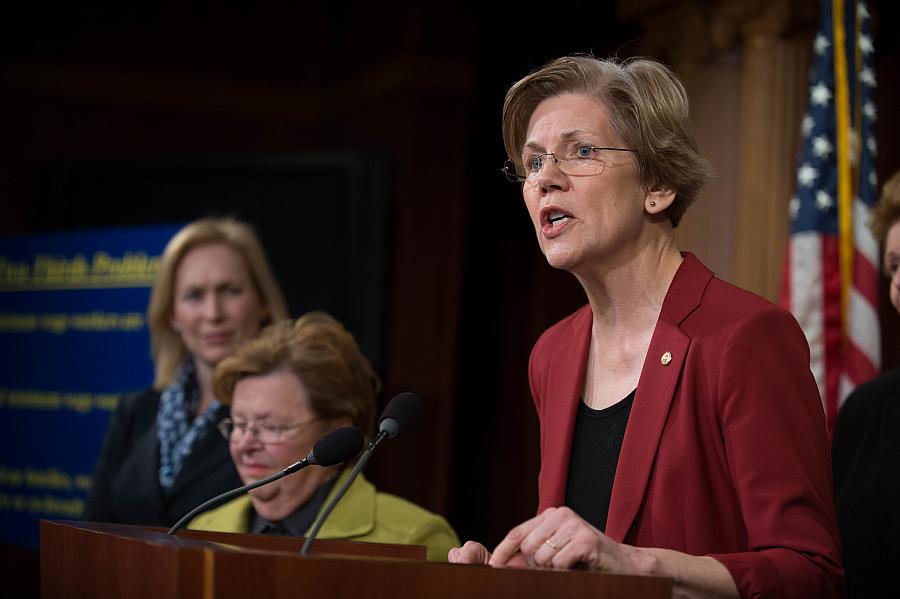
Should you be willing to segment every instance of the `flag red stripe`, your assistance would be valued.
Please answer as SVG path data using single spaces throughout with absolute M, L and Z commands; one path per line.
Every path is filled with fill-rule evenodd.
M 853 342 L 848 342 L 846 347 L 845 360 L 845 370 L 847 375 L 855 386 L 870 380 L 878 375 L 878 369 L 858 347 Z
M 853 280 L 853 285 L 858 291 L 874 309 L 877 313 L 878 299 L 878 280 L 879 274 L 875 267 L 862 253 L 857 250 L 854 255 L 853 267 L 854 271 Z
M 825 354 L 825 397 L 823 398 L 828 426 L 832 429 L 836 418 L 839 402 L 839 385 L 842 368 L 842 343 L 843 335 L 842 326 L 839 251 L 838 237 L 831 235 L 822 235 L 823 292 L 823 318 Z

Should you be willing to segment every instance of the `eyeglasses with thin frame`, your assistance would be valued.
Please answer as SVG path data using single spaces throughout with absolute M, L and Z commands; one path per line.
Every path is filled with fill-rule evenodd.
M 501 170 L 509 181 L 521 183 L 527 181 L 532 182 L 536 180 L 548 157 L 552 159 L 557 168 L 565 174 L 575 176 L 591 176 L 601 174 L 607 166 L 613 164 L 610 152 L 636 152 L 631 149 L 608 147 L 600 147 L 580 142 L 564 143 L 553 152 L 522 154 L 522 164 L 527 173 L 521 175 L 514 162 L 508 158 Z
M 225 439 L 234 442 L 241 439 L 249 432 L 261 442 L 268 445 L 282 443 L 288 439 L 291 432 L 316 422 L 318 418 L 305 422 L 301 422 L 290 425 L 276 425 L 265 421 L 259 422 L 234 420 L 230 418 L 225 418 L 216 426 Z

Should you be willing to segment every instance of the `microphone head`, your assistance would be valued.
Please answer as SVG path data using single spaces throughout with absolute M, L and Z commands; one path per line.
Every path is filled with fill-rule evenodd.
M 416 394 L 409 392 L 403 392 L 393 397 L 386 407 L 379 421 L 379 432 L 386 432 L 389 438 L 395 438 L 414 424 L 421 418 L 423 410 L 423 402 Z
M 327 467 L 344 462 L 356 456 L 362 448 L 364 441 L 363 435 L 358 429 L 351 427 L 341 427 L 329 433 L 317 441 L 306 460 L 311 464 Z

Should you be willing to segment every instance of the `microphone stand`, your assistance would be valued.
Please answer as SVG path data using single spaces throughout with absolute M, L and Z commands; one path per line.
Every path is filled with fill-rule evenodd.
M 360 457 L 344 483 L 333 497 L 331 501 L 325 508 L 316 520 L 301 549 L 300 556 L 307 556 L 312 544 L 325 521 L 342 498 L 382 441 L 389 436 L 389 431 L 381 430 Z
M 268 484 L 304 468 L 310 464 L 308 457 L 291 465 L 279 472 L 257 481 L 231 490 L 210 499 L 195 508 L 186 514 L 168 530 L 167 535 L 173 535 L 195 516 L 209 508 L 224 502 L 238 495 L 255 489 L 261 486 Z

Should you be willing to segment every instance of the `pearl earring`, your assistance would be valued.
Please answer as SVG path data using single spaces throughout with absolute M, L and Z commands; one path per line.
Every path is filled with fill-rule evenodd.
M 654 201 L 650 201 L 650 205 L 651 207 L 655 207 L 656 206 L 656 202 Z

